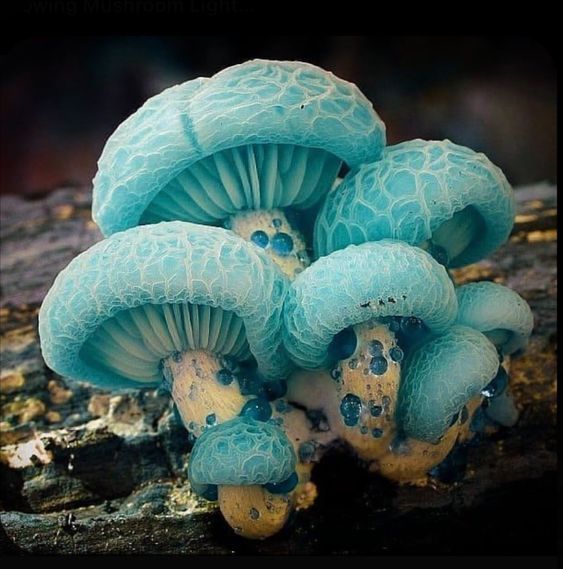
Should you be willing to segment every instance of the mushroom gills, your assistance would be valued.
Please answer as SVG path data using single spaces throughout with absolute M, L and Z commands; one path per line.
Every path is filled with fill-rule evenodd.
M 179 220 L 205 224 L 217 224 L 234 213 L 245 210 L 267 210 L 291 206 L 300 209 L 311 207 L 330 189 L 339 172 L 342 162 L 339 158 L 323 150 L 287 144 L 255 144 L 226 149 L 215 153 L 192 164 L 165 185 L 146 208 L 141 217 L 139 224 L 150 224 L 162 221 Z
M 418 244 L 419 247 L 429 251 L 441 264 L 449 265 L 473 243 L 480 239 L 482 239 L 486 231 L 486 227 L 482 217 L 476 209 L 472 206 L 468 206 L 462 210 L 455 213 L 452 218 L 440 225 L 433 233 L 431 238 Z
M 233 312 L 205 305 L 185 304 L 146 304 L 135 308 L 122 311 L 104 322 L 84 344 L 80 353 L 81 357 L 90 364 L 107 369 L 116 374 L 125 378 L 143 382 L 154 382 L 162 379 L 162 370 L 161 361 L 171 355 L 190 350 L 204 350 L 214 354 L 229 355 L 241 361 L 251 358 L 243 320 Z

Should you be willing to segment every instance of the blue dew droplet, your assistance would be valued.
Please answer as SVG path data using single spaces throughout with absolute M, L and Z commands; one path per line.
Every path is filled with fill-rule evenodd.
M 355 351 L 357 346 L 357 338 L 352 326 L 344 329 L 334 336 L 328 348 L 328 353 L 331 358 L 335 360 L 341 360 L 349 358 Z
M 367 434 L 369 429 L 368 428 L 367 426 L 362 426 L 360 430 L 360 431 L 362 435 L 366 435 Z
M 386 395 L 382 397 L 382 403 L 384 410 L 388 409 L 391 403 L 391 398 L 388 396 Z
M 383 354 L 384 347 L 382 343 L 378 340 L 373 340 L 369 342 L 368 349 L 370 355 L 375 356 L 382 356 Z
M 332 379 L 336 381 L 337 380 L 341 377 L 341 369 L 340 371 L 339 367 L 335 367 L 330 371 L 330 375 Z
M 404 356 L 403 350 L 398 346 L 395 346 L 390 349 L 389 354 L 390 357 L 393 361 L 398 363 L 402 361 Z
M 279 218 L 274 218 L 272 221 L 272 225 L 275 229 L 279 229 L 282 225 L 282 220 Z
M 374 428 L 373 430 L 372 428 L 372 434 L 373 438 L 380 438 L 382 437 L 384 433 L 383 429 L 378 428 Z
M 234 376 L 232 372 L 228 369 L 222 368 L 216 373 L 216 378 L 219 383 L 226 386 L 231 384 L 234 380 Z
M 255 398 L 248 401 L 243 407 L 240 413 L 240 416 L 251 418 L 255 420 L 265 422 L 269 420 L 272 415 L 272 410 L 270 404 L 266 398 Z
M 397 316 L 391 316 L 386 324 L 391 332 L 397 332 L 400 330 L 401 326 L 401 322 L 402 318 Z
M 292 237 L 288 233 L 280 232 L 275 234 L 272 238 L 271 243 L 272 248 L 274 252 L 281 256 L 287 256 L 291 254 L 293 250 L 294 246 Z
M 509 377 L 505 370 L 501 365 L 499 368 L 496 376 L 483 389 L 481 392 L 482 395 L 488 398 L 493 398 L 498 396 L 502 394 L 505 390 L 508 385 L 509 381 Z
M 269 242 L 269 238 L 267 234 L 261 230 L 256 230 L 251 234 L 250 238 L 251 242 L 258 246 L 262 248 L 266 248 Z
M 298 450 L 299 460 L 304 463 L 307 463 L 313 460 L 316 452 L 316 445 L 314 441 L 307 441 L 300 444 Z
M 362 403 L 360 398 L 354 394 L 348 393 L 342 400 L 340 406 L 340 411 L 345 425 L 351 427 L 357 425 L 362 409 Z
M 256 520 L 260 517 L 260 513 L 259 512 L 256 508 L 252 507 L 251 509 L 250 507 L 249 514 L 251 519 Z
M 377 356 L 372 358 L 369 365 L 370 372 L 376 375 L 384 375 L 388 368 L 388 363 L 385 357 L 381 356 Z
M 286 494 L 292 491 L 297 485 L 298 481 L 298 477 L 296 472 L 293 472 L 287 479 L 281 482 L 277 483 L 269 483 L 264 485 L 264 488 L 269 492 L 273 494 Z
M 376 404 L 376 402 L 372 400 L 370 400 L 368 404 L 368 406 L 370 413 L 372 417 L 378 417 L 382 415 L 383 411 L 383 407 L 380 405 Z
M 216 416 L 214 413 L 210 413 L 212 414 L 207 415 L 205 420 L 207 425 L 211 426 L 215 425 L 217 421 Z

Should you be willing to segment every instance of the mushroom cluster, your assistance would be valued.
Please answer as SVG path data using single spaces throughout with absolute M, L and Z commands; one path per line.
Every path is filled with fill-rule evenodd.
M 519 416 L 509 393 L 508 359 L 525 348 L 534 325 L 530 308 L 518 294 L 499 284 L 486 281 L 457 286 L 448 269 L 479 261 L 506 242 L 516 215 L 512 190 L 503 173 L 483 155 L 448 141 L 412 141 L 386 147 L 385 125 L 358 87 L 308 63 L 254 60 L 172 87 L 152 98 L 116 129 L 103 150 L 93 188 L 93 216 L 106 238 L 78 256 L 57 276 L 40 309 L 39 326 L 42 354 L 48 366 L 61 375 L 112 389 L 166 386 L 194 443 L 187 470 L 192 489 L 204 498 L 218 502 L 222 514 L 237 534 L 259 540 L 281 530 L 293 510 L 310 507 L 316 496 L 311 470 L 332 445 L 347 445 L 369 469 L 399 483 L 423 484 L 453 449 L 489 424 L 513 425 Z M 343 165 L 350 169 L 343 179 L 338 176 Z

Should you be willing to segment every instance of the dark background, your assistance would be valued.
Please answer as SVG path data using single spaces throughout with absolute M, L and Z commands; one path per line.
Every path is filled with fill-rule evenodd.
M 62 38 L 38 37 L 17 42 L 2 61 L 0 192 L 39 196 L 63 185 L 89 186 L 105 140 L 121 122 L 149 97 L 174 84 L 200 76 L 210 76 L 224 67 L 253 58 L 296 59 L 315 63 L 356 84 L 371 101 L 386 124 L 389 144 L 413 138 L 449 139 L 487 154 L 505 173 L 513 185 L 556 180 L 556 69 L 550 53 L 538 40 L 524 37 L 490 37 L 262 36 L 112 37 Z

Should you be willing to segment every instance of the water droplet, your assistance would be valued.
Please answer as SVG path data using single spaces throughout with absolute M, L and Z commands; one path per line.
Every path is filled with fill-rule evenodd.
M 385 357 L 381 356 L 377 356 L 372 358 L 369 365 L 370 370 L 372 374 L 379 375 L 384 375 L 388 368 L 388 363 Z
M 294 245 L 292 237 L 288 234 L 283 232 L 279 232 L 274 235 L 271 242 L 272 249 L 280 256 L 286 256 L 290 254 L 293 250 Z
M 481 392 L 482 395 L 488 398 L 493 398 L 498 396 L 504 392 L 509 382 L 509 378 L 503 366 L 499 366 L 497 374 L 491 381 Z
M 251 519 L 256 520 L 260 517 L 260 515 L 259 511 L 255 508 L 251 508 L 249 514 L 250 512 L 250 515 Z
M 358 423 L 362 408 L 361 399 L 356 395 L 349 393 L 342 400 L 340 406 L 340 412 L 346 426 L 354 426 Z
M 402 361 L 404 356 L 404 354 L 402 350 L 399 346 L 393 346 L 389 352 L 390 358 L 397 363 Z
M 369 343 L 368 347 L 369 353 L 373 356 L 382 356 L 383 354 L 384 347 L 382 343 L 378 340 L 373 340 Z
M 251 242 L 258 246 L 262 248 L 266 248 L 269 242 L 269 238 L 267 234 L 261 230 L 256 230 L 251 234 L 250 238 Z
M 341 377 L 341 372 L 339 368 L 337 367 L 336 367 L 332 369 L 330 373 L 332 379 L 337 380 Z
M 282 220 L 279 218 L 274 218 L 272 221 L 272 225 L 275 229 L 279 229 L 282 225 Z
M 368 404 L 370 413 L 372 417 L 380 417 L 383 411 L 383 407 L 379 405 L 377 405 L 375 401 L 371 400 L 370 400 Z
M 213 412 L 212 414 L 207 415 L 206 420 L 206 424 L 210 426 L 215 425 L 217 421 L 216 416 Z
M 243 407 L 240 413 L 240 416 L 247 417 L 264 422 L 269 420 L 272 414 L 272 410 L 269 402 L 264 398 L 255 398 L 248 401 Z
M 368 433 L 368 429 L 369 430 L 367 426 L 362 426 L 360 430 L 361 434 L 364 435 Z
M 384 410 L 387 410 L 391 402 L 391 398 L 388 396 L 386 395 L 382 397 L 382 402 Z
M 383 436 L 384 432 L 382 429 L 378 428 L 374 428 L 372 431 L 372 436 L 375 438 L 380 438 Z
M 228 369 L 222 368 L 216 373 L 216 377 L 219 383 L 226 386 L 231 384 L 234 379 L 234 375 Z
M 357 359 L 355 357 L 348 362 L 348 367 L 351 369 L 355 369 L 358 367 L 359 363 Z
M 306 441 L 299 446 L 298 452 L 299 456 L 299 460 L 304 463 L 310 462 L 314 457 L 316 450 L 316 445 L 314 441 Z

